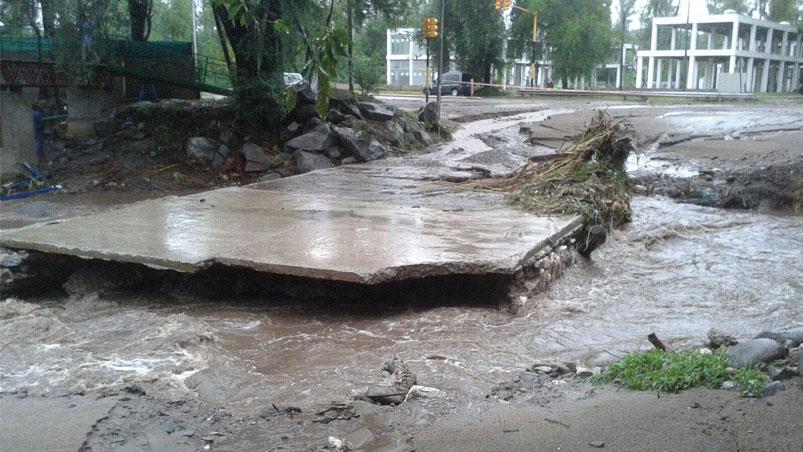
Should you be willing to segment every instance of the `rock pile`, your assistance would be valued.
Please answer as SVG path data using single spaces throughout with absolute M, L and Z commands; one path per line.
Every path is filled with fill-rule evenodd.
M 237 124 L 232 120 L 236 115 L 230 104 L 180 103 L 135 104 L 118 112 L 112 120 L 97 123 L 96 130 L 100 139 L 118 142 L 135 142 L 157 154 L 172 150 L 176 143 L 182 143 L 181 158 L 192 165 L 206 166 L 225 174 L 245 174 L 257 177 L 261 180 L 269 180 L 340 165 L 371 161 L 382 158 L 391 153 L 422 149 L 432 144 L 433 140 L 426 130 L 426 124 L 390 105 L 375 101 L 358 102 L 335 98 L 330 100 L 328 112 L 322 120 L 317 110 L 315 95 L 308 87 L 298 90 L 296 107 L 284 118 L 291 123 L 277 136 L 239 135 Z

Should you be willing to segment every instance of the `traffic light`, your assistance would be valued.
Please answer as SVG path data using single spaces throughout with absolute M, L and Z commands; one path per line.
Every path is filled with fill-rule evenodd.
M 495 0 L 495 7 L 496 11 L 500 11 L 505 10 L 511 7 L 511 0 Z
M 424 25 L 423 34 L 426 39 L 433 39 L 438 37 L 438 21 L 435 17 L 424 18 Z

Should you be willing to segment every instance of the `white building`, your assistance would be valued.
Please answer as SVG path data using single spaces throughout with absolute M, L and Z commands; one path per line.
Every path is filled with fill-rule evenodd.
M 650 50 L 638 51 L 636 87 L 651 89 L 697 89 L 710 90 L 721 89 L 724 85 L 735 86 L 739 92 L 789 92 L 797 89 L 800 84 L 800 71 L 803 60 L 801 52 L 803 34 L 792 24 L 771 22 L 729 12 L 725 14 L 695 17 L 666 17 L 653 19 Z M 644 75 L 644 62 L 646 58 L 647 64 L 646 79 Z
M 630 73 L 631 75 L 635 72 L 636 66 L 636 57 L 639 47 L 637 44 L 631 44 L 625 43 L 624 47 L 618 46 L 614 49 L 612 49 L 611 56 L 600 69 L 604 69 L 598 73 L 604 73 L 604 80 L 602 80 L 607 88 L 619 88 L 622 77 L 625 76 L 625 86 L 628 82 L 626 74 Z M 624 68 L 624 74 L 622 71 Z M 593 85 L 596 87 L 596 83 Z
M 424 86 L 426 77 L 426 46 L 419 46 L 415 37 L 418 30 L 413 28 L 399 28 L 397 29 L 387 29 L 386 34 L 386 77 L 387 85 L 398 86 Z M 433 67 L 430 67 L 431 74 L 435 72 Z

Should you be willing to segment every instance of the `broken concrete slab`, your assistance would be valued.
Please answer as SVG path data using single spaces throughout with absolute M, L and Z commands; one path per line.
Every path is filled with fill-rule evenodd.
M 529 157 L 511 152 L 512 159 L 477 159 L 490 149 L 473 135 L 505 129 L 521 121 L 542 119 L 551 112 L 543 111 L 512 118 L 479 121 L 455 133 L 456 140 L 428 154 L 318 170 L 302 175 L 188 196 L 145 201 L 102 214 L 30 226 L 0 234 L 0 244 L 5 247 L 140 264 L 192 273 L 217 263 L 276 274 L 369 284 L 445 275 L 515 274 L 530 259 L 581 228 L 582 218 L 574 216 L 548 217 L 524 212 L 509 205 L 502 193 L 473 189 L 469 183 L 454 184 L 490 174 L 510 174 L 514 164 Z
M 251 268 L 269 273 L 372 284 L 405 279 L 454 274 L 512 274 L 531 255 L 580 226 L 579 217 L 540 217 L 508 207 L 501 195 L 463 190 L 451 183 L 421 180 L 402 167 L 365 166 L 331 168 L 300 176 L 187 196 L 145 201 L 97 215 L 32 226 L 3 233 L 0 242 L 7 247 L 149 265 L 186 272 L 198 271 L 214 263 Z

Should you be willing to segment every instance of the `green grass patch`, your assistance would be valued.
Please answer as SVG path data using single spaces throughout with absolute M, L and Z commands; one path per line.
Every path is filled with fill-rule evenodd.
M 722 352 L 706 355 L 692 350 L 673 352 L 665 352 L 658 350 L 652 350 L 647 352 L 630 354 L 610 367 L 607 371 L 590 379 L 594 384 L 610 383 L 636 390 L 652 390 L 668 392 L 676 392 L 696 386 L 706 386 L 710 388 L 718 388 L 727 380 L 731 379 L 737 383 L 747 395 L 755 396 L 759 394 L 765 382 L 765 376 L 758 370 L 751 368 L 738 369 L 732 376 L 728 373 L 727 359 Z

